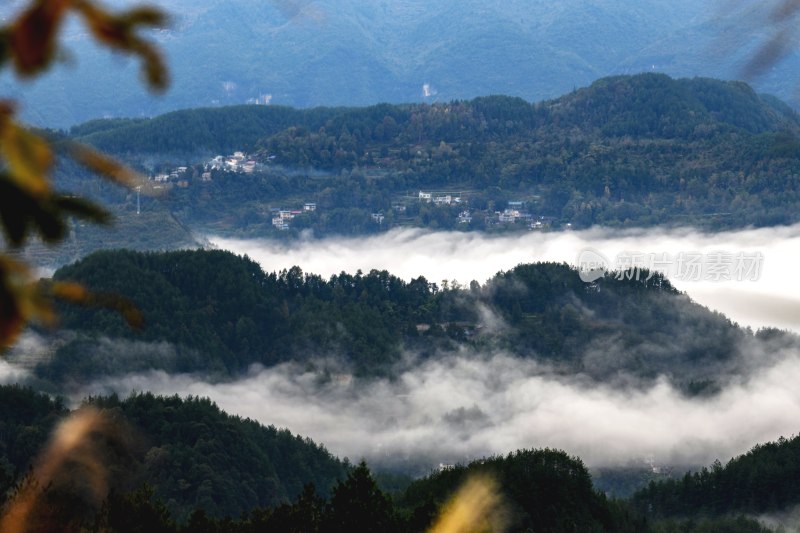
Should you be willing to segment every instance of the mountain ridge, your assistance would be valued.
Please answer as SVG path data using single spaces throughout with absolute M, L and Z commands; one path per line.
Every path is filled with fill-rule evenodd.
M 550 98 L 603 76 L 655 70 L 676 76 L 710 76 L 728 79 L 741 79 L 741 57 L 765 40 L 765 31 L 753 31 L 754 20 L 768 26 L 768 13 L 775 2 L 766 2 L 753 14 L 717 7 L 711 2 L 604 2 L 533 3 L 517 0 L 496 6 L 440 0 L 422 3 L 373 3 L 366 0 L 266 3 L 247 0 L 199 6 L 180 0 L 162 4 L 174 17 L 173 27 L 154 35 L 172 66 L 174 86 L 164 98 L 154 98 L 135 85 L 120 86 L 113 81 L 131 73 L 133 65 L 97 52 L 77 26 L 68 32 L 69 45 L 83 61 L 71 67 L 61 67 L 36 85 L 3 83 L 10 95 L 37 105 L 23 106 L 24 117 L 37 125 L 61 128 L 101 116 L 151 116 L 181 108 L 240 103 L 269 93 L 274 103 L 307 108 L 322 105 L 369 105 L 384 101 L 395 103 L 461 99 L 500 92 L 535 100 Z M 758 83 L 758 90 L 793 99 L 796 76 L 790 75 L 800 56 L 794 52 Z M 730 53 L 714 55 L 714 38 L 707 37 L 708 30 L 733 39 Z M 433 88 L 427 97 L 423 92 L 424 83 Z M 681 40 L 669 37 L 683 31 Z

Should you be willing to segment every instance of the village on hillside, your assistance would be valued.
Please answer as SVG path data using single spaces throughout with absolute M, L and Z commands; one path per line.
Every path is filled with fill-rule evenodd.
M 397 225 L 415 225 L 413 217 L 405 215 L 411 211 L 418 211 L 421 205 L 450 211 L 455 227 L 471 228 L 478 221 L 483 228 L 511 228 L 535 230 L 549 229 L 555 221 L 553 217 L 532 214 L 528 200 L 510 200 L 492 209 L 480 209 L 470 206 L 468 194 L 462 191 L 417 190 L 398 197 L 392 204 L 392 220 Z M 212 181 L 214 174 L 220 172 L 245 175 L 259 174 L 267 171 L 270 167 L 242 151 L 235 151 L 229 155 L 217 155 L 197 165 L 191 166 L 186 165 L 173 167 L 151 175 L 149 179 L 153 181 L 156 189 L 173 187 L 188 188 L 193 182 L 208 183 Z M 292 206 L 280 205 L 268 207 L 272 228 L 280 232 L 292 229 L 292 220 L 299 216 L 313 214 L 318 211 L 318 202 L 312 198 Z M 387 211 L 375 210 L 369 212 L 371 221 L 382 227 L 389 216 Z

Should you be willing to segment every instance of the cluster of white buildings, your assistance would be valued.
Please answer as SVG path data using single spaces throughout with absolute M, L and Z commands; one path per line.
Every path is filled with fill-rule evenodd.
M 498 218 L 498 222 L 503 223 L 507 223 L 528 222 L 532 219 L 532 215 L 528 213 L 522 212 L 518 209 L 511 208 L 507 208 L 501 212 L 497 211 L 495 214 Z
M 502 211 L 495 211 L 495 217 L 491 222 L 502 224 L 512 224 L 521 223 L 526 224 L 531 230 L 539 230 L 549 228 L 554 218 L 543 216 L 535 216 L 525 211 L 525 203 L 521 201 L 508 201 L 507 208 Z
M 461 197 L 451 194 L 441 193 L 441 194 L 429 192 L 419 191 L 418 196 L 419 200 L 428 203 L 433 203 L 436 205 L 453 205 L 461 203 Z
M 153 181 L 160 183 L 164 183 L 173 180 L 180 180 L 184 178 L 189 168 L 185 166 L 180 166 L 173 170 L 168 173 L 164 173 L 158 174 L 152 177 Z
M 237 150 L 234 154 L 227 156 L 218 155 L 203 164 L 203 172 L 201 176 L 202 181 L 211 181 L 211 172 L 214 170 L 220 170 L 228 172 L 236 172 L 253 173 L 258 163 L 243 152 Z M 173 181 L 177 181 L 179 186 L 187 186 L 186 176 L 189 168 L 185 166 L 180 166 L 168 172 L 157 174 L 151 178 L 154 182 L 163 183 Z
M 304 212 L 315 212 L 317 207 L 316 203 L 306 202 L 304 205 L 302 210 L 291 210 L 275 208 L 271 209 L 272 213 L 272 225 L 277 229 L 283 231 L 290 229 L 290 222 L 294 217 L 303 213 Z
M 233 154 L 228 156 L 217 155 L 204 165 L 204 170 L 209 173 L 213 170 L 222 170 L 228 172 L 237 172 L 252 173 L 255 169 L 257 164 L 255 160 L 249 158 L 244 152 L 237 151 Z

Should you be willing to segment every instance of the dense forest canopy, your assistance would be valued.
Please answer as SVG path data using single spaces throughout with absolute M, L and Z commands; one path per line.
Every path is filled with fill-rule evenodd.
M 296 267 L 279 272 L 264 272 L 256 262 L 224 251 L 187 251 L 147 253 L 120 250 L 99 252 L 56 272 L 53 279 L 76 281 L 101 294 L 110 292 L 128 298 L 141 310 L 146 324 L 142 331 L 132 330 L 114 310 L 65 304 L 61 309 L 63 333 L 53 341 L 54 355 L 36 366 L 35 374 L 59 387 L 102 376 L 157 369 L 173 372 L 201 371 L 220 376 L 236 376 L 255 363 L 265 366 L 295 362 L 362 376 L 391 376 L 408 352 L 424 359 L 466 348 L 467 353 L 502 353 L 539 361 L 557 372 L 583 375 L 602 382 L 630 375 L 647 382 L 663 375 L 688 392 L 711 391 L 741 370 L 768 363 L 764 344 L 788 346 L 797 341 L 789 334 L 767 330 L 755 334 L 696 304 L 675 289 L 661 273 L 642 271 L 625 275 L 610 273 L 590 284 L 582 281 L 576 268 L 556 263 L 522 264 L 482 283 L 432 282 L 421 276 L 406 282 L 386 271 L 343 273 L 325 279 Z
M 682 516 L 719 516 L 733 512 L 760 514 L 781 511 L 797 504 L 800 499 L 800 493 L 795 482 L 800 471 L 799 453 L 800 437 L 782 438 L 776 441 L 756 445 L 747 453 L 731 459 L 725 466 L 718 461 L 698 472 L 688 472 L 682 477 L 651 484 L 634 495 L 632 501 L 637 508 L 651 517 Z
M 111 489 L 125 493 L 145 483 L 154 489 L 154 496 L 162 501 L 174 518 L 184 521 L 195 509 L 201 509 L 211 517 L 238 516 L 258 507 L 274 507 L 292 500 L 301 494 L 305 485 L 313 484 L 322 496 L 327 496 L 338 480 L 346 478 L 349 466 L 331 455 L 324 447 L 284 429 L 263 426 L 251 420 L 228 415 L 207 399 L 195 398 L 162 397 L 144 393 L 123 400 L 115 396 L 89 398 L 87 402 L 108 411 L 112 417 L 121 415 L 134 429 L 138 443 L 131 446 L 132 460 L 124 465 L 108 465 L 119 469 L 120 479 L 113 481 Z M 0 386 L 2 415 L 0 425 L 0 492 L 6 496 L 27 475 L 36 455 L 47 441 L 54 426 L 70 413 L 61 402 L 31 389 L 15 386 Z
M 223 532 L 280 531 L 329 532 L 370 528 L 386 531 L 425 532 L 467 479 L 491 479 L 496 481 L 502 519 L 508 531 L 707 532 L 758 533 L 771 531 L 754 520 L 738 514 L 785 510 L 800 501 L 792 480 L 796 475 L 798 437 L 762 444 L 724 466 L 717 462 L 710 469 L 652 483 L 628 500 L 612 499 L 596 490 L 590 474 L 580 459 L 553 449 L 524 449 L 463 464 L 444 465 L 424 477 L 386 489 L 387 476 L 373 473 L 363 461 L 355 466 L 332 457 L 323 447 L 291 433 L 225 414 L 209 400 L 136 394 L 124 400 L 117 397 L 97 397 L 86 400 L 118 419 L 121 414 L 139 439 L 123 464 L 108 465 L 116 472 L 107 500 L 82 524 L 91 531 L 214 531 Z M 0 435 L 3 499 L 13 495 L 14 485 L 31 473 L 28 469 L 53 426 L 70 412 L 59 401 L 20 386 L 0 386 L 4 414 Z M 64 503 L 50 497 L 38 512 L 46 514 Z
M 501 95 L 433 104 L 379 105 L 362 108 L 319 108 L 299 110 L 285 107 L 243 106 L 178 111 L 150 119 L 94 121 L 72 128 L 69 136 L 116 154 L 152 176 L 175 176 L 159 186 L 169 191 L 160 199 L 145 199 L 144 212 L 151 222 L 130 231 L 127 239 L 137 244 L 145 234 L 154 248 L 170 247 L 170 243 L 151 229 L 155 224 L 183 227 L 206 233 L 284 238 L 312 232 L 315 236 L 370 234 L 408 225 L 443 230 L 503 231 L 594 226 L 698 226 L 712 230 L 797 223 L 800 164 L 800 122 L 792 109 L 775 98 L 757 95 L 747 84 L 702 78 L 676 80 L 660 74 L 608 77 L 556 99 L 534 103 Z M 59 173 L 59 186 L 109 203 L 125 225 L 139 209 L 136 198 L 109 189 L 89 188 L 79 169 L 63 167 Z M 242 152 L 248 171 L 230 171 L 209 158 Z M 76 228 L 76 243 L 85 250 L 108 246 L 88 229 Z M 284 210 L 285 225 L 273 221 Z M 423 200 L 420 191 L 433 196 Z

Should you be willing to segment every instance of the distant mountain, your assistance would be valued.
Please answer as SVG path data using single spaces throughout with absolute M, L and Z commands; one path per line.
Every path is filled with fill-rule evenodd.
M 434 102 L 501 93 L 533 100 L 551 98 L 603 76 L 654 70 L 678 76 L 710 76 L 736 80 L 752 52 L 769 37 L 767 13 L 777 0 L 761 3 L 749 11 L 733 9 L 722 2 L 601 0 L 553 2 L 516 0 L 500 3 L 448 0 L 420 1 L 325 0 L 265 1 L 257 0 L 209 1 L 165 0 L 160 4 L 174 16 L 172 26 L 151 36 L 164 48 L 174 81 L 170 92 L 162 98 L 151 97 L 136 81 L 138 66 L 95 48 L 79 25 L 70 25 L 65 42 L 75 60 L 59 67 L 44 79 L 33 84 L 12 84 L 7 75 L 3 91 L 24 100 L 23 115 L 32 123 L 59 128 L 102 116 L 146 117 L 181 108 L 238 104 L 265 98 L 272 103 L 302 107 L 325 105 L 367 105 L 382 102 Z M 793 54 L 758 81 L 757 89 L 791 99 L 798 84 L 798 54 Z
M 800 121 L 792 109 L 777 98 L 758 94 L 747 84 L 706 78 L 676 79 L 657 74 L 607 77 L 553 99 L 535 103 L 507 95 L 476 98 L 470 101 L 443 102 L 438 104 L 377 105 L 366 107 L 322 107 L 304 110 L 278 106 L 236 106 L 180 110 L 148 119 L 94 120 L 72 127 L 69 132 L 72 137 L 115 154 L 193 154 L 224 153 L 239 149 L 252 150 L 259 142 L 263 145 L 272 137 L 313 135 L 322 127 L 334 134 L 347 127 L 362 144 L 414 145 L 422 141 L 455 141 L 511 138 L 522 133 L 554 136 L 578 128 L 584 134 L 600 133 L 609 136 L 689 138 L 698 126 L 710 132 L 723 127 L 736 127 L 753 134 L 783 131 L 800 132 Z M 422 115 L 421 131 L 414 137 L 408 130 L 413 115 Z M 496 120 L 519 121 L 514 129 L 500 128 Z M 396 123 L 397 129 L 389 132 L 382 123 L 389 117 Z M 301 163 L 283 155 L 282 163 L 295 166 Z M 443 122 L 456 125 L 459 130 L 449 129 Z M 451 115 L 442 121 L 441 110 Z M 319 166 L 312 158 L 308 163 Z M 487 121 L 481 125 L 475 119 Z
M 497 222 L 509 201 L 524 202 L 527 216 L 550 217 L 555 227 L 690 225 L 712 230 L 790 224 L 800 221 L 800 119 L 790 107 L 774 97 L 758 95 L 748 84 L 703 78 L 673 79 L 664 74 L 607 77 L 555 99 L 532 103 L 517 97 L 494 96 L 434 104 L 375 105 L 363 108 L 318 108 L 303 110 L 280 107 L 239 106 L 177 111 L 151 119 L 94 121 L 72 128 L 72 136 L 152 170 L 159 160 L 190 166 L 180 188 L 173 185 L 160 204 L 188 227 L 217 234 L 278 235 L 271 210 L 313 201 L 321 209 L 296 216 L 284 238 L 310 229 L 316 235 L 375 233 L 400 226 L 502 231 L 516 226 Z M 211 154 L 224 154 L 243 149 L 260 165 L 253 174 L 224 172 L 203 166 Z M 470 191 L 459 205 L 435 206 L 408 195 L 426 191 Z M 87 190 L 87 180 L 64 173 L 64 186 L 79 194 Z M 468 224 L 457 217 L 468 208 Z M 385 217 L 379 224 L 370 215 L 377 213 Z

